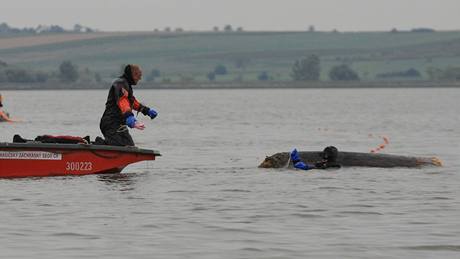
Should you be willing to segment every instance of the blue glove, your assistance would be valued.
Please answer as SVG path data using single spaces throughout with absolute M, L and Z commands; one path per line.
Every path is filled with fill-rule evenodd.
M 154 109 L 150 108 L 147 115 L 152 119 L 154 119 L 158 114 Z
M 134 128 L 135 125 L 137 120 L 136 119 L 134 116 L 135 115 L 131 115 L 126 118 L 126 123 L 128 127 L 133 128 Z
M 293 162 L 293 164 L 295 164 L 300 161 L 300 159 L 297 149 L 294 149 L 290 154 L 291 159 Z
M 307 164 L 303 162 L 298 162 L 294 164 L 294 167 L 298 169 L 307 170 L 311 169 L 313 167 L 311 167 Z

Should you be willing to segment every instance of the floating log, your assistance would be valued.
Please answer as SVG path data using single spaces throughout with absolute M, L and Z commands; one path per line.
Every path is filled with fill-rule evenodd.
M 337 159 L 337 163 L 345 167 L 374 167 L 387 168 L 398 167 L 419 168 L 425 166 L 442 166 L 442 161 L 435 157 L 417 157 L 394 155 L 389 154 L 371 153 L 349 152 L 345 152 L 339 151 Z M 292 163 L 290 160 L 290 152 L 280 152 L 271 156 L 267 156 L 263 162 L 259 166 L 259 168 L 274 168 L 293 167 Z M 299 151 L 299 154 L 301 161 L 312 164 L 318 161 L 322 160 L 322 151 Z

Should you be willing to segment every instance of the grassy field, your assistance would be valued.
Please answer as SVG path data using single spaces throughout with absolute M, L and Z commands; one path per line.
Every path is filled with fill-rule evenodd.
M 94 33 L 69 33 L 51 34 L 29 35 L 22 36 L 16 37 L 12 36 L 6 37 L 0 37 L 0 50 L 20 48 L 25 47 L 32 47 L 36 46 L 52 44 L 68 42 L 73 41 L 77 41 L 117 36 L 121 37 L 134 35 L 138 35 L 140 33 L 129 33 L 99 32 Z
M 69 60 L 78 65 L 80 69 L 88 68 L 92 71 L 101 73 L 102 77 L 108 80 L 119 71 L 121 64 L 136 63 L 142 66 L 146 74 L 152 69 L 159 69 L 163 75 L 160 79 L 169 79 L 173 81 L 207 81 L 206 75 L 218 64 L 226 65 L 229 75 L 217 77 L 217 81 L 255 81 L 259 72 L 266 71 L 273 80 L 290 80 L 291 68 L 295 60 L 310 54 L 320 55 L 322 70 L 322 79 L 327 81 L 327 73 L 332 66 L 346 63 L 356 70 L 363 80 L 374 80 L 376 74 L 404 70 L 414 68 L 425 74 L 427 67 L 444 68 L 450 66 L 460 66 L 460 30 L 448 32 L 349 32 L 345 33 L 335 32 L 254 32 L 214 33 L 210 32 L 180 33 L 155 33 L 151 32 L 74 34 L 0 38 L 0 60 L 12 65 L 36 70 L 55 71 L 63 60 Z

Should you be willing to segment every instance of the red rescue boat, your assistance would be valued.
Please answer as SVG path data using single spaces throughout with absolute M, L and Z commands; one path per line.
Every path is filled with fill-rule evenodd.
M 152 160 L 161 155 L 158 151 L 138 148 L 139 147 L 127 147 L 84 144 L 72 144 L 38 143 L 29 142 L 27 143 L 0 143 L 0 178 L 31 177 L 57 176 L 99 174 L 121 172 L 128 165 L 139 161 Z

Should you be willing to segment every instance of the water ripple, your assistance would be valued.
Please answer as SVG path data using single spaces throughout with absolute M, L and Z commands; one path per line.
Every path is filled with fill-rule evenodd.
M 339 213 L 343 214 L 347 214 L 364 215 L 385 215 L 383 214 L 378 212 L 362 211 L 340 211 Z
M 325 216 L 314 214 L 297 213 L 296 213 L 292 213 L 294 214 L 289 214 L 296 217 L 305 218 L 320 218 L 325 217 Z
M 420 246 L 410 246 L 400 247 L 403 249 L 415 250 L 432 251 L 453 251 L 460 252 L 460 245 L 422 245 Z
M 95 235 L 84 234 L 73 232 L 62 232 L 58 233 L 54 233 L 49 236 L 64 237 L 79 237 L 85 239 L 100 239 L 100 237 Z

